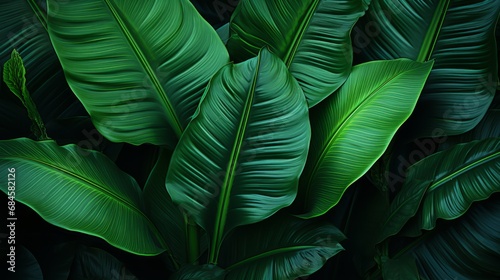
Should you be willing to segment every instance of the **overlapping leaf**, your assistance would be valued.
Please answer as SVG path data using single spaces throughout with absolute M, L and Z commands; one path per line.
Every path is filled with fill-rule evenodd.
M 384 59 L 407 58 L 419 61 L 434 59 L 435 63 L 413 116 L 409 122 L 408 131 L 414 136 L 431 136 L 440 131 L 447 135 L 452 135 L 464 133 L 473 128 L 483 117 L 494 96 L 498 78 L 497 49 L 495 38 L 495 27 L 500 11 L 500 6 L 497 0 L 476 1 L 462 0 L 373 0 L 366 17 L 360 20 L 355 38 L 365 38 L 355 40 L 359 46 L 360 54 L 364 55 L 364 61 Z
M 97 129 L 110 140 L 135 144 L 150 143 L 160 145 L 174 145 L 193 114 L 209 79 L 222 66 L 228 62 L 227 51 L 216 33 L 187 0 L 173 1 L 141 1 L 109 0 L 75 1 L 60 2 L 55 0 L 50 0 L 48 17 L 50 37 L 64 70 L 69 84 L 90 114 Z
M 76 231 L 100 237 L 104 239 L 114 246 L 139 255 L 155 255 L 159 254 L 167 249 L 166 245 L 161 239 L 155 227 L 145 214 L 141 192 L 135 180 L 119 169 L 108 159 L 103 155 L 97 152 L 82 149 L 74 144 L 60 147 L 53 141 L 36 142 L 25 138 L 0 141 L 0 165 L 2 177 L 7 178 L 8 169 L 15 169 L 14 184 L 1 184 L 1 191 L 9 193 L 8 186 L 15 187 L 15 199 L 29 206 L 48 222 L 55 225 L 69 230 Z
M 310 138 L 310 131 L 307 102 L 298 84 L 281 61 L 264 48 L 258 57 L 236 65 L 227 65 L 218 72 L 211 81 L 196 113 L 181 139 L 173 155 L 167 176 L 166 187 L 173 200 L 191 214 L 193 219 L 208 232 L 211 240 L 209 261 L 215 264 L 221 241 L 226 233 L 237 226 L 258 222 L 270 216 L 280 209 L 291 204 L 296 195 L 298 178 L 304 166 Z
M 263 47 L 268 46 L 272 52 L 283 60 L 303 89 L 310 107 L 314 106 L 333 92 L 347 79 L 352 67 L 352 49 L 349 35 L 352 27 L 367 8 L 370 1 L 366 0 L 249 0 L 242 0 L 232 16 L 230 27 L 230 36 L 227 45 L 231 58 L 238 62 L 251 58 Z
M 337 204 L 345 190 L 355 181 L 363 175 L 384 152 L 393 136 L 404 121 L 410 116 L 432 66 L 432 62 L 420 63 L 405 59 L 390 61 L 377 61 L 355 66 L 349 78 L 340 90 L 311 111 L 312 139 L 307 164 L 302 175 L 297 204 L 303 208 L 302 216 L 307 218 L 321 215 Z

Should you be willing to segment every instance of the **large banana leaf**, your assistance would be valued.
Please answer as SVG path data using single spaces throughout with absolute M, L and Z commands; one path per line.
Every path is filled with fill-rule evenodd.
M 421 90 L 432 66 L 432 62 L 422 63 L 415 62 L 405 59 L 371 62 L 361 65 L 355 66 L 349 78 L 339 91 L 331 96 L 311 111 L 312 139 L 307 164 L 301 177 L 298 199 L 298 203 L 305 211 L 304 217 L 313 217 L 321 215 L 337 204 L 345 190 L 355 181 L 363 175 L 383 153 L 396 131 L 412 112 Z
M 169 278 L 172 280 L 225 280 L 225 271 L 219 267 L 214 265 L 206 264 L 204 265 L 186 265 Z
M 101 0 L 60 2 L 56 0 L 49 0 L 48 26 L 51 39 L 64 70 L 69 84 L 91 116 L 96 127 L 104 136 L 113 141 L 135 144 L 150 143 L 160 145 L 173 145 L 181 134 L 194 112 L 208 80 L 222 66 L 228 62 L 228 55 L 226 49 L 214 30 L 197 12 L 188 0 L 166 1 L 155 0 L 145 1 Z
M 461 134 L 471 129 L 481 120 L 492 100 L 497 84 L 497 49 L 495 39 L 495 25 L 500 12 L 499 0 L 373 0 L 366 17 L 360 20 L 357 30 L 363 30 L 354 34 L 355 40 L 364 36 L 367 43 L 359 46 L 366 60 L 405 58 L 421 61 L 434 59 L 435 63 L 418 104 L 408 126 L 409 132 L 415 136 L 431 136 L 436 133 L 443 133 L 447 135 Z
M 149 176 L 144 188 L 143 195 L 147 213 L 151 220 L 156 226 L 171 249 L 172 257 L 177 261 L 172 264 L 176 269 L 177 264 L 183 265 L 187 263 L 187 246 L 185 222 L 179 207 L 174 204 L 170 196 L 165 188 L 165 180 L 172 152 L 162 149 L 155 165 Z
M 475 205 L 460 219 L 453 221 L 447 221 L 439 226 L 434 230 L 417 239 L 408 247 L 395 255 L 409 255 L 415 259 L 422 279 L 500 279 L 500 273 L 500 226 L 500 200 L 496 197 Z
M 84 233 L 103 238 L 112 245 L 129 252 L 141 255 L 157 255 L 167 249 L 155 227 L 144 213 L 144 205 L 140 189 L 134 179 L 120 170 L 108 159 L 103 155 L 97 152 L 82 149 L 74 144 L 60 147 L 53 141 L 36 142 L 25 138 L 0 141 L 0 166 L 2 178 L 7 178 L 8 169 L 15 168 L 15 199 L 29 206 L 48 222 L 65 229 Z M 7 183 L 1 185 L 2 192 L 9 193 Z
M 352 67 L 352 49 L 350 35 L 351 29 L 359 18 L 363 15 L 368 6 L 369 0 L 242 0 L 232 16 L 230 27 L 230 37 L 227 43 L 231 58 L 237 61 L 242 61 L 252 57 L 264 46 L 268 46 L 272 52 L 283 60 L 303 89 L 310 107 L 314 106 L 333 92 L 347 79 Z
M 278 58 L 265 49 L 257 57 L 237 65 L 230 64 L 221 69 L 211 81 L 197 111 L 174 152 L 167 176 L 166 187 L 173 200 L 188 212 L 196 222 L 207 231 L 211 239 L 209 261 L 216 264 L 219 247 L 226 233 L 237 226 L 258 222 L 270 216 L 280 209 L 291 204 L 296 195 L 298 178 L 305 164 L 310 137 L 310 131 L 307 102 L 297 82 Z
M 308 276 L 321 268 L 327 260 L 343 250 L 339 242 L 345 239 L 344 235 L 334 226 L 326 223 L 307 220 L 303 220 L 282 215 L 278 215 L 255 225 L 238 228 L 226 240 L 222 249 L 221 264 L 227 271 L 226 280 L 278 279 L 283 280 L 293 280 L 303 276 Z
M 381 241 L 387 237 L 397 233 L 403 226 L 417 211 L 420 207 L 418 219 L 419 228 L 428 230 L 433 229 L 438 218 L 449 220 L 459 217 L 467 211 L 473 202 L 487 199 L 492 193 L 500 191 L 500 138 L 489 138 L 489 139 L 462 144 L 430 156 L 416 163 L 409 169 L 405 184 L 392 203 L 386 219 L 382 224 L 378 240 Z

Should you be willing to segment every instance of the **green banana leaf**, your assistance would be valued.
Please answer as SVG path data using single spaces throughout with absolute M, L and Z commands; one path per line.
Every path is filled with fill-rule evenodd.
M 451 220 L 462 216 L 469 208 L 473 202 L 484 200 L 494 193 L 500 191 L 500 138 L 491 138 L 464 144 L 460 144 L 452 148 L 432 155 L 423 159 L 410 167 L 405 183 L 393 201 L 384 221 L 381 225 L 380 233 L 377 239 L 379 242 L 392 235 L 398 233 L 406 222 L 419 211 L 417 221 L 420 229 L 430 230 L 434 228 L 437 219 Z
M 353 35 L 353 41 L 358 50 L 364 57 L 361 61 L 386 59 L 407 58 L 423 62 L 432 59 L 436 61 L 420 98 L 412 118 L 409 120 L 408 131 L 413 137 L 432 136 L 438 133 L 453 135 L 465 133 L 477 125 L 486 112 L 494 96 L 498 78 L 497 49 L 495 38 L 495 27 L 500 11 L 498 0 L 473 1 L 469 0 L 373 0 L 365 17 L 360 20 Z
M 186 0 L 173 1 L 135 1 L 113 0 L 71 1 L 61 3 L 56 0 L 49 0 L 48 24 L 50 37 L 65 72 L 69 85 L 81 101 L 91 116 L 95 126 L 105 137 L 115 142 L 126 142 L 136 145 L 147 143 L 159 145 L 174 145 L 192 116 L 208 81 L 217 70 L 228 62 L 228 54 L 223 44 L 213 28 L 200 16 L 190 2 Z
M 145 214 L 143 201 L 140 189 L 134 179 L 117 168 L 114 163 L 98 152 L 83 149 L 75 145 L 69 145 L 60 147 L 53 141 L 36 142 L 25 138 L 17 139 L 0 141 L 0 171 L 3 178 L 7 178 L 8 170 L 14 168 L 14 174 L 8 177 L 16 179 L 13 184 L 1 184 L 1 190 L 5 193 L 33 209 L 47 222 L 65 229 L 84 233 L 102 238 L 117 248 L 139 255 L 158 255 L 167 249 L 155 227 Z M 7 186 L 15 187 L 14 194 Z
M 256 55 L 262 47 L 268 46 L 272 52 L 282 59 L 302 87 L 310 107 L 317 104 L 341 86 L 347 78 L 351 70 L 353 57 L 350 35 L 351 30 L 355 23 L 364 13 L 368 6 L 369 0 L 280 0 L 273 1 L 260 0 L 241 0 L 231 19 L 230 28 L 230 37 L 227 43 L 227 47 L 232 59 L 236 61 L 243 61 Z
M 500 279 L 500 273 L 500 226 L 500 201 L 498 197 L 476 204 L 462 217 L 453 221 L 447 221 L 439 225 L 436 229 L 413 241 L 412 245 L 399 251 L 396 255 L 409 255 L 415 259 L 422 279 Z
M 377 61 L 355 66 L 349 78 L 339 91 L 335 93 L 311 111 L 312 137 L 307 163 L 301 178 L 297 204 L 303 211 L 302 217 L 309 218 L 322 215 L 337 204 L 345 190 L 355 181 L 365 174 L 377 159 L 382 155 L 396 131 L 410 115 L 413 109 L 432 66 L 432 62 L 420 63 L 404 59 L 400 59 L 392 61 Z
M 188 263 L 187 259 L 186 250 L 187 246 L 185 222 L 179 207 L 173 203 L 170 196 L 165 188 L 165 180 L 172 153 L 168 150 L 162 149 L 158 157 L 158 159 L 149 176 L 143 191 L 145 205 L 147 213 L 151 220 L 156 226 L 171 249 L 172 256 L 168 259 L 174 258 L 175 262 L 170 265 L 178 269 L 178 265 L 183 265 Z
M 226 240 L 221 251 L 221 266 L 225 267 L 227 272 L 226 280 L 278 279 L 283 280 L 294 280 L 299 277 L 308 276 L 321 268 L 327 260 L 343 250 L 339 242 L 345 239 L 344 235 L 335 227 L 331 224 L 309 220 L 304 220 L 279 214 L 257 224 L 236 229 Z
M 305 163 L 310 137 L 310 129 L 307 103 L 300 87 L 281 61 L 267 50 L 263 48 L 258 57 L 236 65 L 230 64 L 222 68 L 211 81 L 197 111 L 175 150 L 171 162 L 166 181 L 166 187 L 173 200 L 190 214 L 197 224 L 206 230 L 210 237 L 209 262 L 215 264 L 222 239 L 229 231 L 237 226 L 259 222 L 292 203 L 296 195 L 298 179 Z

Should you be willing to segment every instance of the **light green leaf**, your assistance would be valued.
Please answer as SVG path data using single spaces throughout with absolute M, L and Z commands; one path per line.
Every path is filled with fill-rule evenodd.
M 44 124 L 30 95 L 26 86 L 26 78 L 25 76 L 26 72 L 23 61 L 18 52 L 14 49 L 11 54 L 11 58 L 4 64 L 3 75 L 3 79 L 11 91 L 18 97 L 25 107 L 32 122 L 32 126 L 31 129 L 33 133 L 38 140 L 44 140 L 48 139 Z
M 339 242 L 345 239 L 344 235 L 335 227 L 327 223 L 304 220 L 288 216 L 278 215 L 255 225 L 238 228 L 227 238 L 221 252 L 221 265 L 226 268 L 228 274 L 225 279 L 231 280 L 275 279 L 286 280 L 294 280 L 300 277 L 309 275 L 320 269 L 328 259 L 339 253 L 343 249 Z
M 258 222 L 270 216 L 280 209 L 291 204 L 296 195 L 298 178 L 304 166 L 310 138 L 310 131 L 307 102 L 297 82 L 279 59 L 265 49 L 255 58 L 236 65 L 230 64 L 221 69 L 211 81 L 196 113 L 181 139 L 173 155 L 167 176 L 166 187 L 174 202 L 186 210 L 198 224 L 206 230 L 210 237 L 209 261 L 215 264 L 222 239 L 226 233 L 237 226 Z
M 433 229 L 438 218 L 449 220 L 458 218 L 466 212 L 473 202 L 486 199 L 495 192 L 500 191 L 500 138 L 492 138 L 458 145 L 452 148 L 432 155 L 418 162 L 409 168 L 407 177 L 402 189 L 397 195 L 392 203 L 386 219 L 381 226 L 380 233 L 378 238 L 379 242 L 390 236 L 399 232 L 405 223 L 421 208 L 417 221 L 419 228 L 428 230 Z
M 413 109 L 432 66 L 432 62 L 420 63 L 405 59 L 400 59 L 392 61 L 377 61 L 355 66 L 349 78 L 339 91 L 335 93 L 311 111 L 312 139 L 307 164 L 302 175 L 299 191 L 297 205 L 303 208 L 303 218 L 309 218 L 321 215 L 337 204 L 346 189 L 355 181 L 365 174 L 378 158 L 382 155 L 396 131 L 410 115 Z
M 228 54 L 223 44 L 213 28 L 200 16 L 188 0 L 168 1 L 140 1 L 110 0 L 66 1 L 49 0 L 49 33 L 53 44 L 64 70 L 69 84 L 91 116 L 95 126 L 105 137 L 116 142 L 126 142 L 136 145 L 147 143 L 162 145 L 174 145 L 192 116 L 208 81 L 219 68 L 228 62 Z
M 350 35 L 351 30 L 355 23 L 364 13 L 368 6 L 369 1 L 365 0 L 277 0 L 273 1 L 261 0 L 242 0 L 237 7 L 231 19 L 230 30 L 230 36 L 227 46 L 232 59 L 236 61 L 242 61 L 250 58 L 257 54 L 260 48 L 267 46 L 276 55 L 281 58 L 302 87 L 311 108 L 339 88 L 349 75 L 352 65 L 352 49 Z
M 144 213 L 144 205 L 140 189 L 134 179 L 116 167 L 114 163 L 98 152 L 82 149 L 75 145 L 68 145 L 60 147 L 53 141 L 36 142 L 25 138 L 0 141 L 0 172 L 2 178 L 15 178 L 15 184 L 1 184 L 1 190 L 5 193 L 33 209 L 44 219 L 50 223 L 68 230 L 84 233 L 102 238 L 117 248 L 139 255 L 155 255 L 159 254 L 167 249 L 154 226 Z M 15 187 L 14 194 L 8 187 Z M 9 172 L 13 167 L 15 172 Z
M 467 132 L 477 125 L 486 112 L 494 96 L 498 78 L 497 49 L 495 38 L 495 27 L 500 11 L 498 0 L 473 1 L 467 0 L 417 0 L 413 1 L 403 0 L 373 0 L 366 17 L 359 21 L 357 30 L 373 30 L 373 33 L 353 33 L 354 41 L 369 42 L 365 45 L 360 45 L 358 51 L 364 55 L 364 60 L 385 60 L 399 58 L 407 58 L 419 61 L 435 60 L 435 64 L 420 98 L 412 118 L 409 121 L 408 132 L 415 136 L 432 136 L 437 133 L 442 133 L 448 136 Z

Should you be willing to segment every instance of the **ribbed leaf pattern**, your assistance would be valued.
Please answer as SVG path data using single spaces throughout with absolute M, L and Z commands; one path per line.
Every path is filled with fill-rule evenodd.
M 369 38 L 369 42 L 362 50 L 366 60 L 405 58 L 421 61 L 434 59 L 435 63 L 411 121 L 411 132 L 416 136 L 432 136 L 435 129 L 443 129 L 446 135 L 461 134 L 473 128 L 485 114 L 494 96 L 498 78 L 497 51 L 495 40 L 495 26 L 500 10 L 500 3 L 496 0 L 389 0 L 373 0 L 368 15 L 359 21 L 360 30 L 369 25 L 377 27 L 378 32 Z
M 228 268 L 226 279 L 233 280 L 272 279 L 294 280 L 300 277 L 309 275 L 320 269 L 327 260 L 343 250 L 339 242 L 345 239 L 344 235 L 335 227 L 326 223 L 289 217 L 278 215 L 255 225 L 239 228 L 227 238 L 222 250 L 221 266 Z
M 398 233 L 408 220 L 418 212 L 418 228 L 429 230 L 434 228 L 437 218 L 451 220 L 459 217 L 467 211 L 473 202 L 487 199 L 492 193 L 500 191 L 500 138 L 490 138 L 457 145 L 452 148 L 432 155 L 414 164 L 408 171 L 408 175 L 402 189 L 397 195 L 392 203 L 386 219 L 382 224 L 378 240 L 379 242 L 392 235 Z
M 337 203 L 346 189 L 355 181 L 363 175 L 384 152 L 393 136 L 404 121 L 409 117 L 416 103 L 423 85 L 432 66 L 432 62 L 420 63 L 405 59 L 390 61 L 377 61 L 355 66 L 349 78 L 339 91 L 331 96 L 311 111 L 312 139 L 307 164 L 301 178 L 298 199 L 298 204 L 304 208 L 303 217 L 312 217 L 322 215 Z
M 62 228 L 101 237 L 114 246 L 132 253 L 143 255 L 156 255 L 166 250 L 166 245 L 160 240 L 156 229 L 144 212 L 144 205 L 140 189 L 134 179 L 116 167 L 113 162 L 100 153 L 88 150 L 84 150 L 74 144 L 60 147 L 53 141 L 36 142 L 25 138 L 17 139 L 0 141 L 0 171 L 3 178 L 7 178 L 8 168 L 15 168 L 15 198 L 33 209 L 48 222 Z M 1 190 L 6 193 L 8 184 L 1 184 Z
M 210 261 L 215 261 L 220 242 L 225 234 L 236 226 L 258 222 L 270 216 L 280 209 L 291 204 L 296 195 L 298 178 L 305 164 L 310 137 L 310 130 L 307 104 L 301 88 L 279 59 L 264 48 L 258 57 L 236 65 L 230 64 L 221 69 L 211 81 L 196 113 L 181 139 L 173 154 L 170 167 L 167 174 L 166 187 L 173 200 L 192 215 L 193 219 L 208 232 L 211 239 Z
M 256 55 L 261 48 L 267 46 L 275 54 L 283 60 L 303 89 L 310 107 L 314 106 L 333 92 L 347 79 L 352 67 L 352 49 L 350 35 L 351 28 L 364 13 L 368 6 L 369 1 L 353 0 L 242 0 L 232 16 L 230 28 L 230 36 L 227 46 L 232 59 L 236 61 L 243 61 Z
M 55 0 L 49 0 L 49 31 L 51 39 L 65 72 L 68 82 L 91 116 L 96 127 L 104 136 L 113 141 L 135 144 L 150 143 L 160 145 L 174 145 L 193 114 L 205 87 L 212 75 L 222 66 L 228 62 L 228 54 L 216 33 L 187 0 L 173 1 L 138 1 L 110 0 L 74 1 L 61 3 Z

